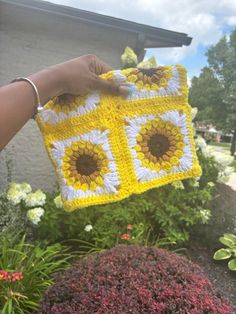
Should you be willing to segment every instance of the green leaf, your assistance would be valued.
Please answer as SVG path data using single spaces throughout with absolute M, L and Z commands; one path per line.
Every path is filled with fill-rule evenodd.
M 231 253 L 230 250 L 226 249 L 218 249 L 220 250 L 216 251 L 213 257 L 213 259 L 217 260 L 221 260 L 226 259 L 231 257 Z
M 6 303 L 5 302 L 3 309 L 2 307 L 2 312 L 0 313 L 5 314 L 12 314 L 12 299 L 8 299 Z
M 236 259 L 232 259 L 232 260 L 228 262 L 228 268 L 231 270 L 236 271 Z
M 231 240 L 224 237 L 220 237 L 219 240 L 221 243 L 229 247 L 233 247 L 234 246 L 234 242 Z
M 231 248 L 231 252 L 236 258 L 236 246 L 235 248 Z
M 9 313 L 12 313 L 12 299 L 10 299 L 9 302 L 8 309 Z
M 236 235 L 228 233 L 225 233 L 224 236 L 224 238 L 230 240 L 234 242 L 236 246 Z

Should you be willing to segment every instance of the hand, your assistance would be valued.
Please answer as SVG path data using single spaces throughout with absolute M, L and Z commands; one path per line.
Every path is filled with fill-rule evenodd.
M 60 81 L 62 94 L 66 94 L 79 95 L 87 93 L 93 90 L 102 90 L 106 91 L 110 93 L 118 94 L 122 94 L 126 95 L 128 93 L 128 89 L 123 86 L 119 86 L 117 83 L 105 80 L 99 77 L 99 75 L 107 72 L 113 69 L 94 55 L 85 55 L 65 62 L 60 64 L 55 65 L 50 67 L 61 79 Z
M 60 64 L 53 65 L 33 74 L 28 77 L 37 87 L 40 97 L 41 102 L 43 105 L 50 99 L 65 94 L 79 95 L 87 93 L 93 90 L 104 90 L 110 93 L 124 94 L 124 95 L 128 94 L 128 88 L 124 86 L 120 86 L 115 82 L 105 80 L 99 77 L 99 75 L 111 70 L 109 66 L 95 56 L 93 55 L 88 55 L 70 60 Z M 30 84 L 24 81 L 22 81 L 0 87 L 0 151 L 26 122 L 35 114 L 35 94 Z

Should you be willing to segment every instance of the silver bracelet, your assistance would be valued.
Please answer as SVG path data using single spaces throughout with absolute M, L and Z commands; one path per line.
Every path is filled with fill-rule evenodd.
M 35 84 L 29 79 L 25 77 L 19 77 L 10 82 L 12 83 L 20 81 L 25 81 L 29 83 L 32 87 L 34 90 L 36 98 L 37 103 L 35 107 L 35 112 L 33 116 L 33 119 L 35 119 L 37 114 L 43 111 L 44 109 L 44 108 L 41 104 L 39 95 L 38 90 Z

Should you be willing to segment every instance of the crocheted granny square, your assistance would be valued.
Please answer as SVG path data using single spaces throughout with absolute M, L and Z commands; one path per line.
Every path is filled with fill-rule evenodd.
M 132 92 L 127 97 L 111 95 L 100 91 L 92 92 L 84 96 L 76 96 L 66 95 L 54 98 L 47 103 L 43 112 L 38 115 L 37 121 L 43 136 L 46 148 L 55 168 L 60 187 L 65 211 L 72 211 L 78 208 L 98 204 L 103 204 L 121 200 L 133 194 L 141 193 L 151 188 L 155 188 L 174 181 L 201 175 L 201 169 L 197 159 L 193 137 L 191 114 L 191 108 L 188 103 L 188 92 L 186 78 L 186 71 L 181 65 L 175 66 L 162 66 L 150 69 L 134 68 L 112 71 L 101 76 L 108 80 L 113 80 L 122 84 L 127 84 L 132 88 Z

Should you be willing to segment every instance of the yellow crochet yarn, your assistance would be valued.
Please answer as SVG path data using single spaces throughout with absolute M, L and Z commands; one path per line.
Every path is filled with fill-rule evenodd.
M 37 121 L 42 133 L 47 151 L 55 167 L 60 187 L 65 211 L 72 211 L 78 208 L 92 205 L 109 203 L 123 199 L 132 194 L 141 193 L 151 188 L 157 187 L 174 181 L 201 175 L 201 169 L 197 159 L 193 137 L 191 118 L 191 110 L 187 98 L 188 92 L 186 80 L 186 71 L 181 65 L 171 67 L 167 66 L 149 69 L 140 69 L 136 68 L 112 71 L 101 76 L 106 79 L 129 85 L 133 91 L 125 98 L 97 91 L 84 96 L 76 96 L 66 95 L 55 98 L 47 103 L 43 112 L 38 115 Z

